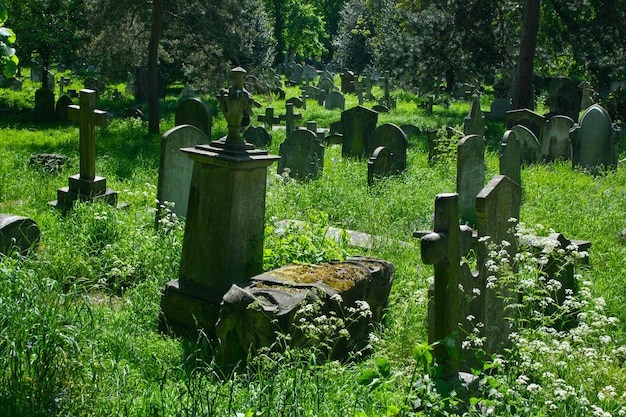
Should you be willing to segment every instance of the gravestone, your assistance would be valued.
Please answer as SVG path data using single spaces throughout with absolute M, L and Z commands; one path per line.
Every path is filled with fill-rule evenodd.
M 40 88 L 35 93 L 35 100 L 34 104 L 35 120 L 42 122 L 50 122 L 54 121 L 56 117 L 55 108 L 55 98 L 54 93 L 46 88 Z
M 373 106 L 372 105 L 372 110 L 373 110 L 379 113 L 389 113 L 389 108 L 386 106 L 382 104 L 378 104 Z
M 510 110 L 506 114 L 506 128 L 509 129 L 516 125 L 521 125 L 527 127 L 536 137 L 540 136 L 541 127 L 545 122 L 546 118 L 543 116 L 529 109 Z
M 277 116 L 274 116 L 274 107 L 266 107 L 264 115 L 259 115 L 257 118 L 258 121 L 262 121 L 265 125 L 265 129 L 269 132 L 271 132 L 275 124 L 279 124 L 281 119 Z
M 287 98 L 286 103 L 291 104 L 296 108 L 305 108 L 304 104 L 301 98 L 297 97 L 292 97 L 288 99 Z
M 286 128 L 286 136 L 288 137 L 290 133 L 296 129 L 296 121 L 302 119 L 302 114 L 294 113 L 294 106 L 290 103 L 286 103 L 285 106 L 286 113 L 279 116 L 280 121 L 284 121 Z
M 354 87 L 355 77 L 354 72 L 348 70 L 344 70 L 340 75 L 341 79 L 341 92 L 344 94 L 351 93 L 355 93 L 355 85 Z
M 279 154 L 281 158 L 278 163 L 278 175 L 288 171 L 289 177 L 301 180 L 313 180 L 318 178 L 322 175 L 324 158 L 324 146 L 315 133 L 307 129 L 299 128 L 291 133 L 280 146 L 280 150 Z
M 471 102 L 470 111 L 468 115 L 464 120 L 464 135 L 477 135 L 484 136 L 485 130 L 485 118 L 480 108 L 480 96 L 474 95 Z
M 572 148 L 572 166 L 584 169 L 593 173 L 597 173 L 602 170 L 616 169 L 617 165 L 619 150 L 620 127 L 612 121 L 610 116 L 606 110 L 598 104 L 594 104 L 586 110 L 580 120 L 579 124 L 574 125 L 570 132 L 570 136 Z
M 244 132 L 243 136 L 246 141 L 256 147 L 267 147 L 271 145 L 271 136 L 264 127 L 258 126 L 249 126 Z
M 245 286 L 252 277 L 261 273 L 263 266 L 263 247 L 267 169 L 278 157 L 248 145 L 241 135 L 247 126 L 254 101 L 252 96 L 244 87 L 245 69 L 238 67 L 232 70 L 232 81 L 230 87 L 221 90 L 217 96 L 220 108 L 227 122 L 228 132 L 227 136 L 215 141 L 183 150 L 194 162 L 189 195 L 189 202 L 178 278 L 167 283 L 161 299 L 162 319 L 161 326 L 176 329 L 202 329 L 211 338 L 214 334 L 223 295 L 235 284 Z
M 360 81 L 357 79 L 354 84 L 355 94 L 357 95 L 358 105 L 363 105 L 364 103 L 364 95 L 365 91 L 364 82 Z
M 327 144 L 334 145 L 343 145 L 343 139 L 344 141 L 343 132 L 343 125 L 341 120 L 330 123 L 329 129 L 329 133 L 325 140 Z
M 179 102 L 175 114 L 175 126 L 185 125 L 186 124 L 194 126 L 199 129 L 209 138 L 211 137 L 212 123 L 212 117 L 208 106 L 198 98 L 188 98 Z
M 541 128 L 540 142 L 542 147 L 542 157 L 544 161 L 549 162 L 560 160 L 571 160 L 571 154 L 570 129 L 574 126 L 575 122 L 570 117 L 557 115 L 547 120 Z
M 500 245 L 504 240 L 510 244 L 505 248 L 512 261 L 517 250 L 515 235 L 515 227 L 520 217 L 520 211 L 522 191 L 520 185 L 504 175 L 496 175 L 476 197 L 476 208 L 478 219 L 478 239 L 489 236 L 490 241 Z M 482 312 L 483 334 L 486 338 L 485 349 L 487 353 L 495 353 L 499 351 L 509 343 L 509 335 L 512 330 L 508 318 L 515 314 L 512 310 L 505 310 L 506 301 L 517 303 L 517 297 L 512 293 L 513 289 L 496 280 L 496 286 L 488 285 L 489 277 L 498 275 L 490 271 L 486 263 L 490 249 L 485 242 L 478 246 L 478 263 L 480 270 L 480 292 L 482 296 Z
M 0 214 L 0 255 L 7 256 L 16 253 L 23 256 L 27 255 L 31 250 L 36 250 L 40 237 L 40 229 L 36 222 L 32 219 L 20 216 L 8 214 Z
M 589 82 L 583 82 L 580 86 L 582 93 L 581 105 L 581 109 L 586 109 L 595 103 L 594 98 L 595 92 Z
M 368 186 L 373 186 L 377 178 L 386 177 L 393 175 L 397 172 L 394 152 L 389 148 L 384 146 L 379 146 L 374 151 L 368 161 Z
M 74 104 L 71 98 L 66 95 L 62 95 L 59 99 L 56 104 L 55 109 L 56 119 L 61 121 L 65 121 L 69 120 L 68 117 L 68 107 Z
M 306 65 L 303 69 L 303 78 L 306 85 L 308 85 L 312 83 L 317 77 L 318 76 L 316 68 L 310 65 Z
M 318 83 L 317 87 L 319 91 L 324 93 L 324 95 L 328 95 L 329 93 L 335 89 L 335 87 L 332 79 L 329 79 L 324 77 L 323 76 Z
M 474 322 L 485 324 L 480 336 L 486 336 L 485 351 L 489 355 L 499 352 L 506 344 L 510 330 L 505 315 L 511 313 L 504 308 L 504 297 L 514 298 L 509 288 L 500 284 L 493 286 L 487 284 L 489 276 L 496 275 L 487 269 L 489 250 L 487 243 L 480 239 L 477 243 L 477 271 L 471 271 L 464 259 L 472 247 L 472 229 L 458 224 L 458 194 L 439 194 L 435 200 L 435 224 L 433 232 L 420 237 L 421 254 L 423 263 L 434 265 L 435 275 L 434 283 L 429 291 L 432 295 L 429 307 L 429 343 L 439 342 L 432 353 L 442 366 L 445 377 L 457 376 L 458 371 L 475 367 L 475 357 L 465 357 L 462 347 L 463 335 L 470 333 L 475 324 L 468 322 L 467 316 L 474 316 Z M 506 248 L 511 257 L 517 249 L 512 231 L 516 223 L 510 219 L 519 219 L 521 199 L 521 187 L 503 175 L 497 175 L 476 195 L 477 231 L 479 238 L 489 236 L 493 242 L 501 243 L 504 239 L 512 244 Z M 473 289 L 479 290 L 477 295 Z
M 10 81 L 9 88 L 9 89 L 13 91 L 20 92 L 23 90 L 23 82 L 20 80 L 16 78 L 14 78 Z
M 378 113 L 363 106 L 358 106 L 341 112 L 341 120 L 343 128 L 343 133 L 342 156 L 361 157 L 366 156 L 368 147 L 367 142 L 375 128 L 378 120 Z
M 289 336 L 285 339 L 290 347 L 312 349 L 328 358 L 343 360 L 366 347 L 372 326 L 382 326 L 390 290 L 394 279 L 395 268 L 392 263 L 371 257 L 357 257 L 346 260 L 311 265 L 307 264 L 289 265 L 254 276 L 244 288 L 234 285 L 224 296 L 216 331 L 220 343 L 215 360 L 221 365 L 233 365 L 244 362 L 262 349 L 278 350 L 287 346 L 277 342 L 280 334 Z M 337 330 L 315 337 L 302 330 L 323 316 L 340 318 L 346 332 Z M 312 308 L 321 310 L 312 317 L 303 312 Z M 370 313 L 359 306 L 369 305 Z
M 302 82 L 303 68 L 301 64 L 296 64 L 292 66 L 292 70 L 290 75 L 289 77 L 289 81 L 293 84 L 298 85 L 302 84 Z
M 330 129 L 326 129 L 318 128 L 318 123 L 315 121 L 307 121 L 306 125 L 306 129 L 307 129 L 315 133 L 318 140 L 322 143 L 324 142 L 326 133 Z
M 325 110 L 332 110 L 337 109 L 344 110 L 345 108 L 345 99 L 342 93 L 335 91 L 331 91 L 327 96 L 325 100 Z
M 461 221 L 475 228 L 477 219 L 475 202 L 477 194 L 483 189 L 485 178 L 484 153 L 484 138 L 480 135 L 468 135 L 459 141 L 457 148 L 457 168 L 456 189 L 458 196 L 459 216 Z
M 576 122 L 578 121 L 579 115 L 581 109 L 582 91 L 578 85 L 566 77 L 556 77 L 551 80 L 549 95 L 547 103 L 551 110 L 550 117 L 556 115 L 564 115 L 569 117 Z
M 176 126 L 165 133 L 161 140 L 159 174 L 157 192 L 157 205 L 156 224 L 158 228 L 160 220 L 166 218 L 168 209 L 179 217 L 186 218 L 189 199 L 189 195 L 193 166 L 193 162 L 185 153 L 181 152 L 181 148 L 187 148 L 210 142 L 210 138 L 201 130 L 194 126 L 187 124 Z M 167 205 L 166 202 L 174 203 L 173 207 Z
M 369 77 L 365 77 L 365 100 L 375 100 L 375 98 L 372 93 L 372 87 L 373 83 L 371 78 L 368 76 Z
M 367 142 L 367 152 L 371 154 L 379 147 L 384 147 L 388 149 L 391 154 L 393 154 L 393 167 L 391 174 L 403 173 L 406 169 L 407 154 L 408 144 L 408 140 L 404 131 L 395 124 L 385 123 L 385 124 L 378 126 L 371 134 Z
M 79 145 L 80 161 L 80 170 L 78 175 L 69 176 L 69 186 L 57 190 L 57 200 L 48 203 L 64 211 L 70 209 L 74 201 L 89 202 L 97 200 L 102 200 L 113 206 L 117 206 L 118 198 L 117 192 L 106 187 L 106 179 L 95 175 L 95 126 L 104 126 L 108 123 L 106 111 L 96 110 L 96 91 L 85 89 L 80 91 L 79 105 L 72 105 L 68 107 L 68 119 L 80 122 L 80 141 Z
M 400 126 L 400 127 L 407 136 L 407 138 L 410 137 L 414 137 L 416 138 L 422 134 L 422 132 L 420 128 L 412 124 L 407 124 Z
M 512 130 L 508 130 L 504 133 L 499 150 L 499 174 L 506 176 L 516 183 L 521 185 L 521 153 L 519 140 L 516 133 Z
M 181 100 L 183 100 L 195 97 L 195 91 L 191 86 L 187 85 L 183 87 L 181 91 Z
M 507 112 L 511 110 L 511 102 L 508 93 L 510 86 L 507 82 L 501 79 L 494 85 L 494 101 L 491 103 L 489 117 L 493 119 L 506 118 Z
M 380 104 L 387 107 L 387 109 L 394 109 L 396 106 L 395 100 L 391 97 L 390 93 L 392 80 L 390 71 L 385 71 L 385 76 L 381 78 L 383 91 L 383 98 L 381 99 Z
M 510 130 L 514 131 L 519 141 L 520 149 L 520 160 L 522 164 L 530 164 L 539 162 L 541 159 L 541 145 L 539 141 L 532 131 L 526 127 L 521 125 L 514 125 Z

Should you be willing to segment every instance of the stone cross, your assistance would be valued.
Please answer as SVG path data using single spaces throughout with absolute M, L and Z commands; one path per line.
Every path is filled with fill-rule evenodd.
M 107 123 L 107 112 L 96 109 L 96 99 L 97 93 L 93 90 L 84 89 L 80 91 L 79 105 L 72 105 L 68 106 L 68 119 L 80 122 L 80 143 L 79 147 L 80 157 L 80 180 L 93 180 L 95 177 L 95 126 L 105 126 Z
M 295 130 L 295 121 L 302 119 L 302 114 L 298 114 L 294 113 L 294 106 L 290 103 L 286 103 L 285 107 L 286 109 L 286 114 L 279 116 L 280 121 L 285 121 L 287 135 Z
M 302 103 L 302 107 L 305 111 L 307 108 L 307 99 L 311 97 L 305 92 L 307 91 L 303 90 L 301 94 L 300 99 Z
M 277 116 L 274 116 L 274 108 L 272 107 L 267 107 L 264 115 L 259 115 L 257 119 L 260 121 L 264 122 L 265 128 L 269 131 L 271 131 L 274 124 L 279 124 L 281 119 Z

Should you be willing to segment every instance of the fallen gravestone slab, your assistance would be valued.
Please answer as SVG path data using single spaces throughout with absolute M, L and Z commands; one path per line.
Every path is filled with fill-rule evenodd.
M 315 348 L 321 357 L 345 358 L 354 353 L 363 351 L 367 346 L 370 327 L 373 323 L 382 323 L 395 271 L 393 264 L 376 258 L 360 257 L 348 260 L 312 265 L 290 265 L 255 276 L 244 288 L 235 285 L 224 295 L 216 330 L 220 343 L 217 359 L 220 364 L 233 365 L 243 362 L 262 348 L 277 348 L 284 345 L 276 342 L 282 334 L 287 336 L 289 346 Z
M 36 248 L 40 237 L 40 230 L 36 222 L 32 219 L 20 216 L 8 214 L 0 214 L 0 254 L 5 255 L 9 255 L 14 252 L 25 255 L 32 249 Z

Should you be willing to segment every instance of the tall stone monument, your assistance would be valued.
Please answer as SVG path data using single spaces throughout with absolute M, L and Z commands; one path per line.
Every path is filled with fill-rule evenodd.
M 238 67 L 232 70 L 232 85 L 227 89 L 223 89 L 218 96 L 219 103 L 228 125 L 228 136 L 207 144 L 182 149 L 194 162 L 189 197 L 186 225 L 178 279 L 168 282 L 160 303 L 163 313 L 163 327 L 172 327 L 176 329 L 191 329 L 202 328 L 208 334 L 213 334 L 218 317 L 223 295 L 235 284 L 245 286 L 254 275 L 262 274 L 265 202 L 267 167 L 280 158 L 263 150 L 255 149 L 243 139 L 242 134 L 250 122 L 253 102 L 252 95 L 243 87 L 245 69 Z

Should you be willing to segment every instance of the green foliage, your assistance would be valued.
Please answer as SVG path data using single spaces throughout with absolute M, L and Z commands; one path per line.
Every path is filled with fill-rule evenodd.
M 11 78 L 17 73 L 17 67 L 19 63 L 19 60 L 15 52 L 15 48 L 12 47 L 16 40 L 16 34 L 9 28 L 4 26 L 4 25 L 8 18 L 8 10 L 3 1 L 0 1 L 0 69 L 2 69 L 4 77 Z

